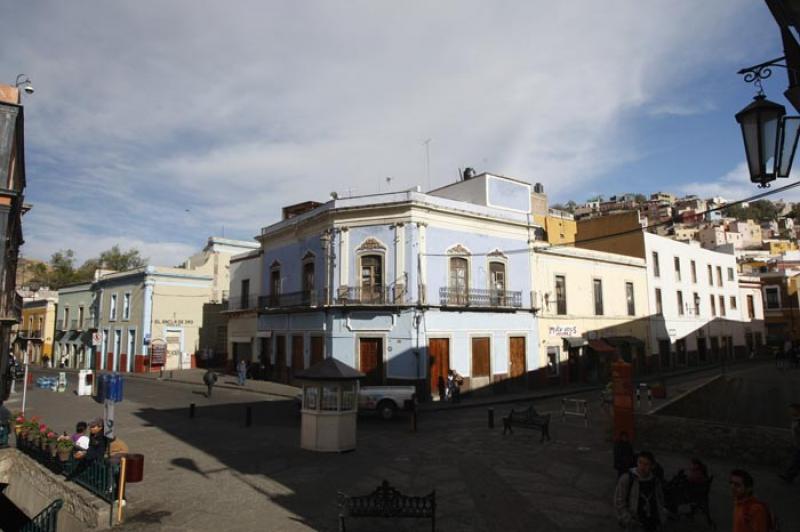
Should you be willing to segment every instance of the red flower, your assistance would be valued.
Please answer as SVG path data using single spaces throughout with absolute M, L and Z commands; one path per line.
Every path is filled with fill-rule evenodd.
M 20 415 L 16 419 L 16 423 L 20 424 L 25 422 L 25 421 L 24 417 Z
M 42 432 L 46 432 L 47 428 L 48 427 L 44 424 L 40 424 L 39 427 L 40 431 Z
M 50 439 L 54 439 L 56 436 L 57 435 L 53 432 L 51 431 L 47 433 L 47 438 Z

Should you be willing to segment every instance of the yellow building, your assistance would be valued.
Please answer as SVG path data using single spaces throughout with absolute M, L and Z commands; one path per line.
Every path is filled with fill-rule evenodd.
M 783 240 L 771 239 L 763 241 L 765 246 L 771 256 L 781 255 L 789 251 L 794 251 L 798 249 L 796 243 L 792 241 L 788 240 Z
M 29 363 L 51 365 L 53 350 L 53 341 L 55 330 L 56 308 L 57 304 L 55 298 L 45 298 L 36 300 L 24 301 L 21 321 L 17 327 L 17 336 L 14 342 L 14 354 L 22 363 L 26 356 Z

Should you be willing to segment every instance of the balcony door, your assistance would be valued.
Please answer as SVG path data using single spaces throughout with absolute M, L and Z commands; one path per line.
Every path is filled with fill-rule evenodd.
M 370 303 L 377 303 L 381 302 L 383 287 L 382 271 L 383 267 L 383 257 L 380 255 L 365 255 L 361 257 L 361 302 Z
M 454 257 L 450 259 L 450 277 L 449 282 L 450 304 L 462 305 L 466 305 L 468 302 L 469 278 L 468 273 L 468 263 L 467 259 L 459 257 Z
M 302 289 L 302 301 L 304 305 L 315 304 L 313 293 L 315 282 L 315 265 L 313 261 L 308 261 L 303 264 Z
M 489 266 L 490 274 L 490 301 L 493 306 L 501 306 L 505 305 L 506 279 L 506 271 L 505 264 L 501 262 L 491 262 Z
M 367 376 L 362 382 L 365 386 L 382 384 L 384 375 L 383 352 L 383 342 L 381 338 L 359 338 L 359 370 Z

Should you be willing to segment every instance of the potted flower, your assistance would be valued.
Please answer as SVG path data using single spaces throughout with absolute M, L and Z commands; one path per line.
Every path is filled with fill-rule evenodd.
M 48 432 L 50 432 L 48 427 L 44 424 L 40 424 L 39 429 L 39 442 L 40 448 L 44 451 L 48 449 L 48 441 L 47 436 Z
M 58 436 L 56 433 L 51 430 L 49 430 L 46 435 L 47 449 L 52 456 L 56 456 L 56 444 Z
M 56 452 L 59 460 L 63 462 L 68 461 L 71 455 L 74 448 L 74 444 L 70 438 L 59 438 L 55 444 L 56 448 Z
M 17 413 L 14 419 L 14 430 L 15 434 L 19 439 L 21 432 L 22 434 L 23 427 L 26 421 L 22 413 Z

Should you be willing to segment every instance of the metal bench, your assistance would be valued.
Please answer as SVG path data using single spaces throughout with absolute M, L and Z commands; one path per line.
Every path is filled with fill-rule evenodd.
M 569 398 L 562 398 L 562 411 L 561 409 L 562 422 L 566 420 L 566 416 L 577 416 L 583 418 L 585 426 L 588 427 L 589 421 L 589 410 L 588 403 L 585 399 Z
M 341 492 L 337 493 L 339 513 L 339 532 L 345 532 L 345 518 L 362 518 L 366 517 L 383 518 L 406 518 L 431 519 L 431 531 L 435 532 L 436 504 L 435 490 L 426 496 L 408 496 L 401 493 L 385 480 L 372 493 L 364 496 L 349 496 Z
M 551 415 L 549 414 L 542 415 L 537 412 L 532 404 L 526 408 L 513 408 L 507 417 L 503 417 L 503 432 L 504 436 L 508 432 L 513 433 L 513 427 L 534 429 L 541 431 L 541 437 L 540 442 L 544 442 L 545 438 L 550 441 L 549 427 Z

